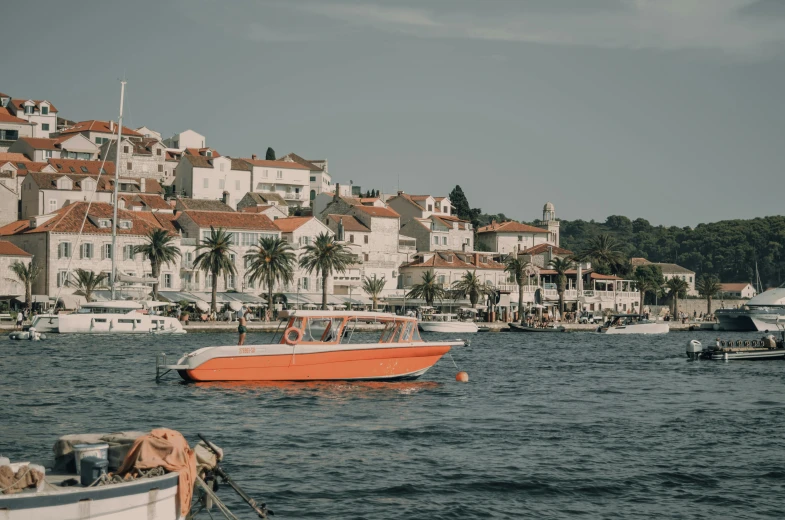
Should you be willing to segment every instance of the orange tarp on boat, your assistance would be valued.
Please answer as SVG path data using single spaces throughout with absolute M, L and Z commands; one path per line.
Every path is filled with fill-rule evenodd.
M 175 430 L 162 428 L 153 430 L 148 434 L 138 438 L 134 443 L 117 473 L 123 476 L 135 469 L 145 470 L 160 467 L 170 472 L 179 472 L 179 481 L 177 496 L 180 506 L 180 514 L 185 516 L 189 512 L 194 485 L 196 478 L 196 457 L 183 436 Z

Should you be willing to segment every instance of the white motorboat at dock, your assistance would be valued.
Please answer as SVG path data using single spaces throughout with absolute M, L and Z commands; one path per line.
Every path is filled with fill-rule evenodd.
M 664 322 L 654 321 L 646 319 L 643 315 L 637 314 L 618 314 L 610 316 L 612 317 L 596 330 L 598 332 L 608 334 L 661 334 L 668 333 L 670 329 L 668 324 Z
M 106 302 L 95 302 L 83 304 L 76 312 L 68 314 L 42 314 L 34 317 L 30 327 L 40 333 L 105 334 L 145 334 L 154 333 L 163 334 L 186 333 L 178 318 L 153 314 L 155 308 L 167 305 L 163 302 L 120 300 Z

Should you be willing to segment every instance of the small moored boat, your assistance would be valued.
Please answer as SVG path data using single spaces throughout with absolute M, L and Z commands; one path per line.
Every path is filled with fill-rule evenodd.
M 400 380 L 420 377 L 454 346 L 465 345 L 463 340 L 423 341 L 419 335 L 416 318 L 376 312 L 327 311 L 306 311 L 295 310 L 281 312 L 282 323 L 270 344 L 204 347 L 182 357 L 174 364 L 167 364 L 165 356 L 156 360 L 158 379 L 171 370 L 176 370 L 183 379 L 191 381 L 299 381 L 322 380 Z M 352 342 L 354 327 L 361 322 L 374 322 L 384 324 L 378 343 Z M 311 320 L 321 323 L 330 320 L 323 332 L 315 334 L 308 324 Z
M 515 323 L 508 323 L 511 332 L 542 333 L 566 332 L 566 327 L 554 325 L 546 327 L 530 327 Z
M 662 334 L 670 332 L 668 323 L 648 320 L 642 315 L 638 314 L 615 314 L 606 323 L 598 328 L 597 332 L 608 334 Z
M 785 331 L 781 339 L 777 339 L 772 335 L 768 335 L 758 340 L 723 340 L 719 338 L 713 344 L 703 345 L 700 341 L 692 340 L 687 344 L 686 354 L 689 360 L 738 360 L 785 359 Z
M 472 320 L 476 312 L 474 309 L 461 309 L 460 314 L 441 313 L 425 314 L 419 322 L 419 329 L 424 332 L 455 333 L 476 333 L 479 329 L 478 325 Z

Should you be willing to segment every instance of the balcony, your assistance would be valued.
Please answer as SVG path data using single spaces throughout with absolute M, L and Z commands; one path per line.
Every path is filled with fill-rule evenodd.
M 300 201 L 305 200 L 305 193 L 286 192 L 280 193 L 281 192 L 277 193 L 285 200 L 291 200 Z

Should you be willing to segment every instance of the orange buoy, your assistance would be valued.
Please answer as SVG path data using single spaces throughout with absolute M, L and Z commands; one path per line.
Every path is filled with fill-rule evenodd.
M 467 372 L 462 371 L 457 373 L 456 377 L 456 381 L 463 382 L 467 382 L 469 381 L 469 377 L 467 373 Z

